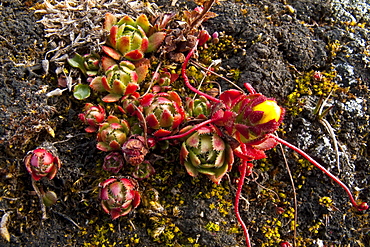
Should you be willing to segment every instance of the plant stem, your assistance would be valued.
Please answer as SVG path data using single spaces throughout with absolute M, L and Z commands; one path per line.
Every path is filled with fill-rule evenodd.
M 182 67 L 182 76 L 184 80 L 185 84 L 188 88 L 194 92 L 207 98 L 207 99 L 217 103 L 221 103 L 221 100 L 218 99 L 202 92 L 197 89 L 191 85 L 189 80 L 186 74 L 186 71 L 187 65 L 190 59 L 197 47 L 199 40 L 197 40 L 195 45 L 191 50 L 186 57 Z
M 239 210 L 239 201 L 242 189 L 243 186 L 246 173 L 246 172 L 248 165 L 247 161 L 243 160 L 242 165 L 240 165 L 239 169 L 240 173 L 240 177 L 239 179 L 238 186 L 235 197 L 234 207 L 234 211 L 237 219 L 241 226 L 243 230 L 246 241 L 246 245 L 247 247 L 251 247 L 251 245 L 248 230 L 245 224 L 240 215 Z
M 317 162 L 311 157 L 302 150 L 286 141 L 274 135 L 270 134 L 269 136 L 273 138 L 282 144 L 290 148 L 301 155 L 310 162 L 318 168 L 332 179 L 343 188 L 349 197 L 350 200 L 353 206 L 360 211 L 368 209 L 368 206 L 366 202 L 360 203 L 362 204 L 357 204 L 349 188 L 341 181 L 336 176 L 331 173 L 324 167 Z
M 31 178 L 33 189 L 34 189 L 36 193 L 39 198 L 42 214 L 42 220 L 46 220 L 48 218 L 46 212 L 46 208 L 42 198 L 42 195 L 39 189 L 36 184 L 36 181 L 32 178 Z
M 197 125 L 193 128 L 181 134 L 168 136 L 160 138 L 158 138 L 158 141 L 168 140 L 171 139 L 175 139 L 182 138 L 190 134 L 196 130 L 206 125 L 215 121 L 219 120 L 218 118 L 216 119 L 210 119 L 203 122 Z

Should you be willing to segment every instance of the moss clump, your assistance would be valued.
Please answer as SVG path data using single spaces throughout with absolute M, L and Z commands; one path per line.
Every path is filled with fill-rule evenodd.
M 271 219 L 273 220 L 267 220 L 266 222 L 261 229 L 261 230 L 265 237 L 267 241 L 264 242 L 261 246 L 265 247 L 270 246 L 277 246 L 282 240 L 280 237 L 279 229 L 280 229 L 282 225 L 281 221 L 276 218 Z
M 95 227 L 95 233 L 90 236 L 91 241 L 89 243 L 85 242 L 84 242 L 83 246 L 87 247 L 100 246 L 113 247 L 118 245 L 122 243 L 113 242 L 109 239 L 111 235 L 111 234 L 115 232 L 113 223 L 108 223 L 110 224 L 105 224 L 101 226 L 97 225 Z
M 206 226 L 205 227 L 208 231 L 212 232 L 216 232 L 220 231 L 220 227 L 218 223 L 208 222 Z
M 307 96 L 315 95 L 316 96 L 320 96 L 327 97 L 331 91 L 336 92 L 334 91 L 340 87 L 332 80 L 336 77 L 336 71 L 333 70 L 328 72 L 317 72 L 312 70 L 308 72 L 303 73 L 297 76 L 295 80 L 296 84 L 295 88 L 293 92 L 287 96 L 287 100 L 285 105 L 287 111 L 289 115 L 297 116 L 303 109 Z

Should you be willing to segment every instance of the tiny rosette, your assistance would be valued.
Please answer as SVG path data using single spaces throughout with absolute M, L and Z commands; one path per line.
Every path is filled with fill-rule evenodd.
M 107 213 L 110 214 L 113 220 L 121 216 L 125 216 L 134 210 L 140 203 L 140 195 L 137 189 L 138 185 L 136 181 L 132 178 L 120 178 L 112 177 L 104 181 L 99 184 L 100 189 L 99 196 L 103 210 Z
M 173 91 L 170 91 L 166 93 L 160 93 L 154 94 L 150 93 L 141 98 L 141 102 L 140 102 L 144 109 L 144 113 L 146 122 L 150 132 L 156 137 L 162 137 L 167 136 L 173 133 L 185 119 L 185 112 L 182 105 L 181 99 L 177 93 Z
M 98 143 L 97 144 L 97 148 L 102 151 L 119 151 L 126 140 L 130 130 L 129 124 L 126 120 L 117 118 L 116 116 L 111 115 L 107 117 L 107 122 L 100 124 L 99 130 L 97 136 Z
M 84 107 L 84 112 L 79 114 L 78 117 L 79 117 L 81 121 L 88 125 L 89 125 L 85 130 L 86 132 L 91 133 L 96 132 L 98 129 L 100 123 L 104 122 L 106 114 L 104 109 L 102 106 L 98 105 L 96 106 L 90 103 L 86 103 Z
M 219 184 L 222 178 L 231 168 L 234 161 L 233 151 L 229 144 L 220 137 L 219 132 L 215 127 L 206 126 L 198 129 L 185 140 L 182 144 L 180 154 L 180 161 L 185 167 L 189 175 L 196 177 L 199 173 L 207 175 L 211 180 L 217 184 Z
M 146 15 L 142 14 L 135 21 L 127 15 L 117 22 L 116 17 L 109 13 L 106 16 L 104 27 L 109 33 L 107 42 L 109 46 L 103 46 L 102 48 L 105 53 L 116 60 L 120 60 L 124 58 L 131 61 L 137 61 L 144 58 L 144 53 L 156 50 L 162 42 L 166 34 L 163 32 L 154 32 L 149 38 L 147 34 L 151 33 L 151 25 Z
M 41 179 L 42 177 L 46 177 L 52 180 L 61 166 L 61 162 L 59 158 L 51 153 L 52 152 L 42 148 L 38 148 L 28 153 L 24 159 L 24 163 L 27 170 L 34 180 L 37 181 Z
M 124 159 L 123 155 L 119 152 L 112 152 L 105 156 L 103 165 L 103 169 L 106 171 L 111 172 L 116 174 L 123 168 L 124 164 Z

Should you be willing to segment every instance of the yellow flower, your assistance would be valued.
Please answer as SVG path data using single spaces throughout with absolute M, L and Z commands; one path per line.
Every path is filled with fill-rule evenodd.
M 278 122 L 281 116 L 281 108 L 277 105 L 276 101 L 272 100 L 267 100 L 257 105 L 252 108 L 254 112 L 255 111 L 262 111 L 264 112 L 263 116 L 259 122 L 257 123 L 261 124 L 269 122 L 270 120 L 274 120 L 277 122 Z

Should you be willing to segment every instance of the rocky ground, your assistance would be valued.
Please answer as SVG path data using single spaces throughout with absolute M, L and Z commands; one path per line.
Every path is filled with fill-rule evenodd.
M 45 27 L 45 22 L 38 21 L 54 12 L 46 10 L 49 2 L 4 0 L 0 3 L 0 70 L 0 184 L 1 246 L 235 246 L 245 246 L 242 231 L 233 213 L 233 203 L 238 172 L 236 166 L 218 187 L 204 177 L 193 178 L 187 175 L 176 156 L 168 156 L 165 162 L 155 164 L 156 174 L 142 182 L 141 189 L 145 199 L 151 193 L 158 193 L 157 203 L 163 207 L 153 207 L 145 200 L 134 213 L 113 221 L 101 210 L 97 196 L 97 185 L 110 175 L 100 168 L 104 154 L 96 149 L 95 136 L 84 132 L 84 127 L 77 117 L 86 101 L 78 101 L 66 90 L 60 96 L 46 97 L 47 93 L 58 87 L 56 69 L 62 65 L 69 71 L 64 55 L 70 56 L 75 52 L 97 50 L 103 39 L 100 29 L 105 12 L 116 9 L 133 13 L 126 5 L 107 0 L 105 5 L 86 0 L 85 9 L 89 8 L 90 22 L 84 23 L 83 28 L 75 27 L 75 33 L 68 31 L 69 25 L 57 35 Z M 359 201 L 370 202 L 369 190 L 370 160 L 369 120 L 370 48 L 370 5 L 365 0 L 347 1 L 330 0 L 264 1 L 245 0 L 241 1 L 222 1 L 212 9 L 218 16 L 203 23 L 204 29 L 222 34 L 219 45 L 208 48 L 213 59 L 222 60 L 217 72 L 241 85 L 248 81 L 257 91 L 274 98 L 286 109 L 286 117 L 278 135 L 301 148 L 346 183 Z M 247 179 L 242 195 L 240 212 L 249 229 L 253 246 L 276 246 L 285 241 L 301 246 L 370 246 L 368 212 L 359 212 L 352 208 L 344 191 L 321 172 L 290 150 L 284 149 L 296 192 L 294 193 L 281 148 L 267 151 L 269 158 L 255 163 L 254 176 Z M 42 221 L 39 200 L 31 185 L 31 179 L 23 163 L 23 156 L 46 141 L 53 143 L 64 165 L 53 180 L 40 180 L 39 185 L 42 189 L 55 191 L 59 198 L 56 204 L 46 210 L 48 219 Z M 157 1 L 158 11 L 180 12 L 197 6 L 194 2 Z M 334 107 L 322 118 L 313 112 L 321 96 L 327 97 L 332 92 L 323 108 Z M 61 1 L 60 5 L 50 2 L 63 15 L 69 7 L 74 9 L 73 1 Z M 297 228 L 294 234 L 294 196 L 297 201 Z M 78 18 L 82 10 L 76 9 L 69 12 L 72 20 Z

